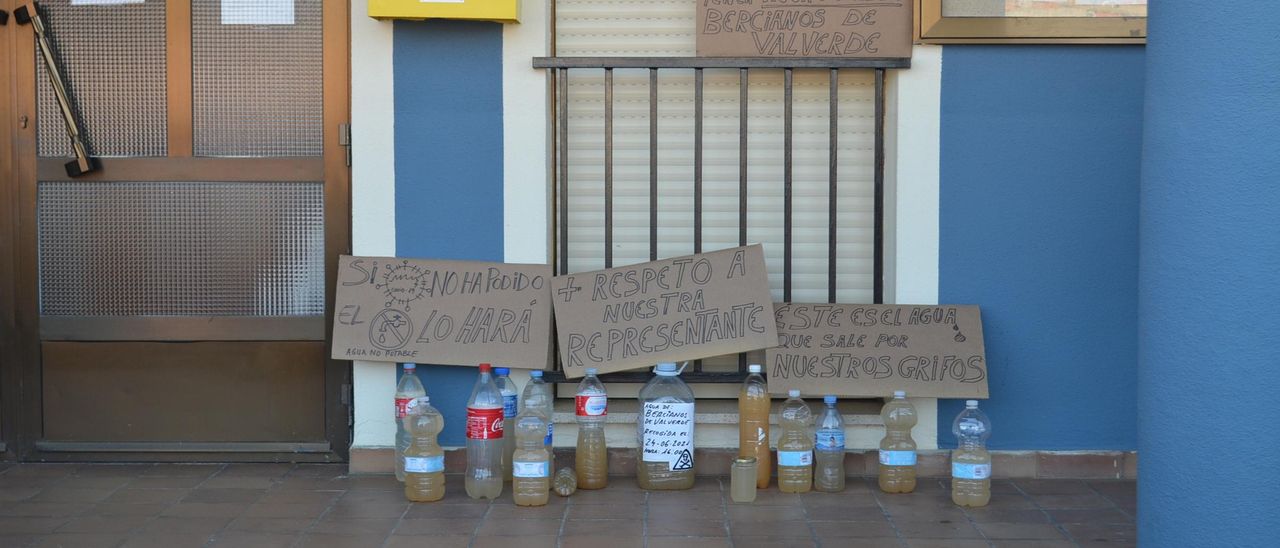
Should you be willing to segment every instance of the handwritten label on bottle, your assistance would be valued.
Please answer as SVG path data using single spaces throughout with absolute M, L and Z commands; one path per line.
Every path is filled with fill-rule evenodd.
M 643 448 L 642 460 L 646 462 L 667 462 L 672 471 L 693 470 L 693 449 L 694 403 L 669 403 L 647 402 L 643 404 L 642 427 Z

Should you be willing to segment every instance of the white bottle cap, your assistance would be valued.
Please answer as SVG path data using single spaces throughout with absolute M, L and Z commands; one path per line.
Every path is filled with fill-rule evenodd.
M 655 374 L 663 376 L 674 376 L 678 375 L 677 365 L 672 362 L 664 362 L 656 365 L 654 370 Z
M 800 391 L 797 389 L 789 389 L 788 394 L 789 398 L 799 398 L 800 396 Z
M 978 401 L 976 400 L 966 400 L 966 407 L 969 408 L 977 408 L 978 406 Z
M 750 364 L 748 368 L 749 373 L 762 373 L 762 366 L 759 364 Z
M 894 391 L 894 398 L 905 398 L 905 391 L 897 390 L 899 391 Z
M 584 373 L 588 376 L 596 376 L 598 373 L 598 369 L 596 368 L 587 368 Z

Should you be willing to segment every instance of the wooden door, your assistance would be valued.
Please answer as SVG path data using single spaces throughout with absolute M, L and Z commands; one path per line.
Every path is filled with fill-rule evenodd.
M 8 27 L 7 70 L 14 82 L 11 118 L 30 120 L 26 125 L 10 121 L 11 176 L 5 190 L 15 196 L 11 284 L 17 288 L 14 360 L 22 381 L 20 401 L 5 408 L 21 414 L 17 443 L 21 458 L 40 460 L 344 460 L 349 438 L 348 412 L 343 400 L 350 366 L 327 359 L 326 336 L 337 256 L 349 250 L 349 169 L 341 133 L 349 114 L 349 5 L 340 1 L 234 3 L 211 0 L 95 4 L 48 0 L 39 4 L 89 149 L 102 170 L 73 178 L 64 169 L 72 150 L 30 26 Z M 23 2 L 0 0 L 10 10 Z

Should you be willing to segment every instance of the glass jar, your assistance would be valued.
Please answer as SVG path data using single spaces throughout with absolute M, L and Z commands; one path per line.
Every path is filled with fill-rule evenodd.
M 757 467 L 758 463 L 756 457 L 741 457 L 735 459 L 731 468 L 731 500 L 736 503 L 749 503 L 754 501 L 756 497 L 757 479 Z

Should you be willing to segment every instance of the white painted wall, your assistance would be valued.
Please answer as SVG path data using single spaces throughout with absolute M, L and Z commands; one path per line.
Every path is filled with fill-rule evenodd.
M 395 255 L 395 188 L 393 60 L 392 22 L 373 20 L 367 16 L 367 0 L 351 0 L 352 168 L 352 230 L 353 254 L 388 257 Z M 395 429 L 393 403 L 395 386 L 395 365 L 390 363 L 355 361 L 353 365 L 354 447 L 388 447 L 394 445 Z

